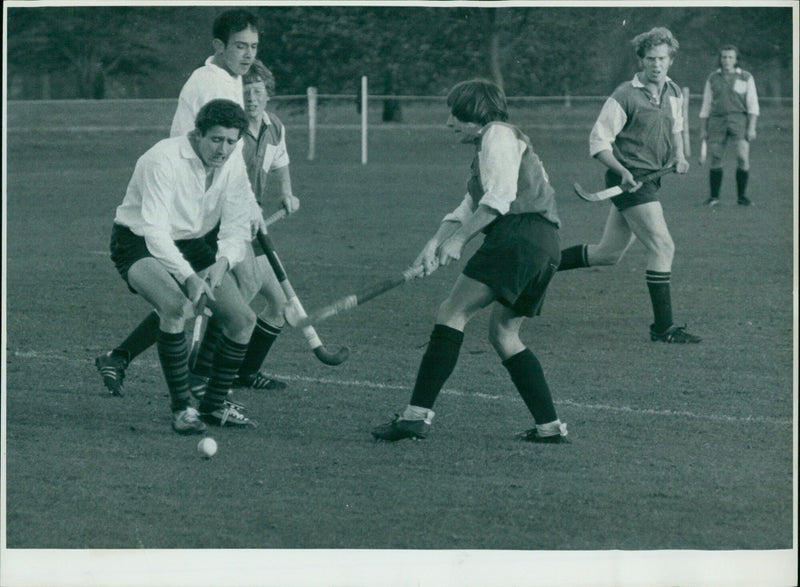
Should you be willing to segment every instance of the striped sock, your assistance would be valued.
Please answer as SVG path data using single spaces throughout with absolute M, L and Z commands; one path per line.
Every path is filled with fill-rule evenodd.
M 646 270 L 646 281 L 650 295 L 654 317 L 654 327 L 657 332 L 665 332 L 673 323 L 670 284 L 671 272 L 662 272 Z
M 248 346 L 247 352 L 239 370 L 239 376 L 243 378 L 247 376 L 255 374 L 260 368 L 273 344 L 277 337 L 281 332 L 283 328 L 274 326 L 265 321 L 261 318 L 258 318 Z
M 223 334 L 219 338 L 208 385 L 199 408 L 201 412 L 211 412 L 221 407 L 231 387 L 247 350 L 247 344 L 236 343 Z
M 218 320 L 212 315 L 208 320 L 207 326 L 192 368 L 193 373 L 200 376 L 209 377 L 211 373 L 215 352 L 219 339 L 222 334 L 221 327 Z
M 185 409 L 190 403 L 188 359 L 188 349 L 184 332 L 176 333 L 169 333 L 159 330 L 157 344 L 159 358 L 169 391 L 171 402 L 171 410 L 176 411 Z
M 420 364 L 414 389 L 409 404 L 416 406 L 431 409 L 442 387 L 453 371 L 457 362 L 464 334 L 460 331 L 441 324 L 436 324 L 432 332 L 428 346 Z
M 128 336 L 121 344 L 112 351 L 112 354 L 122 356 L 128 364 L 137 356 L 157 342 L 160 329 L 160 318 L 156 312 L 152 311 Z
M 532 351 L 527 348 L 502 362 L 509 373 L 513 382 L 533 417 L 537 425 L 553 422 L 558 419 L 549 388 L 540 363 Z
M 561 253 L 561 260 L 557 271 L 562 271 L 571 269 L 588 267 L 589 265 L 586 244 L 580 244 L 564 249 Z

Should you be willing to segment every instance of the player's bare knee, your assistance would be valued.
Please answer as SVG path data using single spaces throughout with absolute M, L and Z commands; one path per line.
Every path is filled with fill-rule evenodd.
M 174 322 L 184 320 L 189 302 L 185 296 L 180 291 L 162 296 L 155 308 L 162 320 L 166 320 Z

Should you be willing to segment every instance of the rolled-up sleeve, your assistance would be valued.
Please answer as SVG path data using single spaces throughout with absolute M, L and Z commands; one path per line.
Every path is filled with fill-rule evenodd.
M 704 88 L 701 109 L 699 114 L 699 118 L 704 119 L 709 117 L 711 109 L 713 98 L 713 94 L 710 81 L 706 80 Z
M 226 257 L 231 268 L 244 260 L 246 249 L 250 241 L 250 221 L 254 214 L 260 214 L 260 209 L 256 202 L 241 154 L 239 149 L 230 161 L 232 167 L 225 186 L 221 214 L 217 259 Z
M 441 222 L 452 221 L 464 224 L 468 218 L 470 218 L 475 209 L 474 201 L 471 196 L 467 193 L 458 207 L 457 207 L 451 212 L 445 215 Z
M 590 148 L 590 155 L 593 157 L 603 151 L 611 151 L 616 137 L 624 127 L 627 120 L 627 116 L 622 107 L 613 97 L 609 97 L 604 104 L 598 117 L 591 131 L 589 140 Z
M 480 177 L 484 192 L 478 204 L 488 207 L 503 215 L 508 213 L 512 202 L 516 199 L 521 158 L 525 148 L 525 144 L 518 140 L 516 135 L 510 127 L 499 125 L 492 125 L 487 130 L 483 138 L 480 151 L 478 155 L 479 159 Z
M 176 180 L 174 171 L 167 162 L 151 160 L 143 163 L 137 171 L 139 175 L 138 182 L 141 191 L 142 205 L 141 213 L 143 222 L 142 231 L 148 249 L 152 255 L 164 265 L 166 269 L 182 283 L 194 272 L 190 264 L 184 257 L 172 239 L 170 221 L 173 200 L 175 193 L 174 185 Z

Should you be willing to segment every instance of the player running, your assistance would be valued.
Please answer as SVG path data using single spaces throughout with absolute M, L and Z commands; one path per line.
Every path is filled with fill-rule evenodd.
M 659 179 L 639 183 L 638 178 L 673 164 L 677 173 L 684 174 L 690 169 L 683 150 L 683 98 L 680 88 L 667 75 L 680 44 L 667 28 L 655 28 L 634 38 L 633 43 L 642 68 L 631 81 L 620 84 L 606 101 L 590 134 L 590 154 L 608 168 L 605 177 L 606 187 L 620 185 L 628 191 L 613 198 L 603 234 L 598 244 L 581 244 L 564 249 L 558 271 L 601 265 L 615 265 L 638 237 L 647 250 L 646 280 L 655 319 L 649 330 L 651 340 L 669 343 L 698 343 L 702 339 L 673 324 L 670 285 L 674 246 L 657 194 L 661 184 Z
M 203 421 L 221 426 L 250 424 L 249 420 L 224 401 L 243 358 L 255 324 L 255 316 L 241 295 L 229 271 L 245 258 L 246 244 L 254 229 L 264 229 L 264 221 L 256 205 L 240 150 L 235 148 L 248 122 L 240 105 L 228 100 L 212 100 L 201 109 L 197 117 L 195 130 L 187 135 L 162 140 L 139 158 L 121 205 L 117 208 L 110 245 L 111 258 L 127 286 L 154 307 L 159 317 L 158 354 L 171 399 L 173 431 L 182 434 L 197 434 L 206 430 Z M 222 334 L 218 343 L 208 387 L 197 410 L 191 406 L 185 321 L 203 296 L 221 323 Z M 207 240 L 218 225 L 215 248 Z
M 723 176 L 722 160 L 728 140 L 735 141 L 736 147 L 737 167 L 736 171 L 737 203 L 743 206 L 750 206 L 753 202 L 745 195 L 749 176 L 749 159 L 750 143 L 756 139 L 756 124 L 760 112 L 756 87 L 753 76 L 738 66 L 738 49 L 732 45 L 724 45 L 719 52 L 719 68 L 710 75 L 705 84 L 701 109 L 699 116 L 701 120 L 701 139 L 706 140 L 710 151 L 709 172 L 710 198 L 705 203 L 709 206 L 716 206 L 719 202 L 719 197 Z
M 495 83 L 482 80 L 460 82 L 450 90 L 447 100 L 451 113 L 447 123 L 461 142 L 475 147 L 475 154 L 465 196 L 461 204 L 443 219 L 436 233 L 425 245 L 413 266 L 423 265 L 426 275 L 460 257 L 466 243 L 482 232 L 486 235 L 482 245 L 467 263 L 446 300 L 440 306 L 428 347 L 421 361 L 409 405 L 391 421 L 372 429 L 373 438 L 392 442 L 406 438 L 425 439 L 434 414 L 432 408 L 441 389 L 455 367 L 463 339 L 465 325 L 481 310 L 490 306 L 489 339 L 534 419 L 535 427 L 521 434 L 520 439 L 533 442 L 566 443 L 567 428 L 558 418 L 542 368 L 534 353 L 521 342 L 518 334 L 525 317 L 540 314 L 546 289 L 557 268 L 560 256 L 558 234 L 560 224 L 553 190 L 540 160 L 533 150 L 529 138 L 516 127 L 505 122 L 508 118 L 505 94 Z

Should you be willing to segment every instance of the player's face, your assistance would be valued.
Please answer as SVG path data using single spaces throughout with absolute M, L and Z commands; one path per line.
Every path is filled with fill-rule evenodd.
M 260 119 L 269 99 L 269 97 L 264 82 L 260 81 L 257 82 L 245 84 L 243 88 L 244 94 L 245 113 L 249 119 Z
M 248 71 L 253 61 L 256 57 L 259 39 L 258 32 L 252 28 L 248 28 L 241 31 L 231 34 L 226 45 L 222 47 L 219 60 L 221 65 L 232 75 L 243 75 Z
M 668 71 L 672 63 L 672 59 L 670 56 L 670 47 L 666 44 L 661 44 L 648 49 L 640 60 L 643 69 L 643 73 L 646 80 L 648 82 L 660 85 L 664 83 L 666 79 Z
M 447 127 L 452 129 L 461 143 L 468 143 L 474 141 L 477 137 L 479 132 L 482 127 L 478 124 L 473 122 L 463 122 L 453 115 L 451 113 L 447 121 Z
M 205 135 L 201 136 L 197 133 L 194 145 L 196 153 L 207 167 L 220 167 L 227 161 L 234 149 L 240 137 L 240 133 L 239 129 L 220 126 L 214 126 L 207 131 Z
M 727 72 L 732 72 L 736 65 L 737 58 L 736 51 L 732 50 L 723 50 L 720 54 L 720 62 L 723 70 Z

